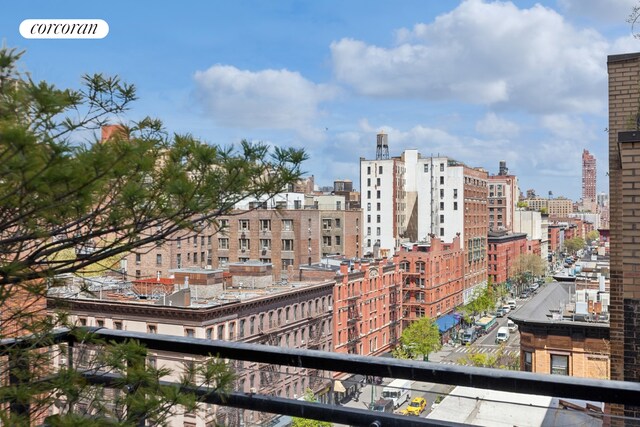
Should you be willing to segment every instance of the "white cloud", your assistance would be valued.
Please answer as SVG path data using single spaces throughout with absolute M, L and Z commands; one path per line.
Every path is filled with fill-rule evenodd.
M 581 17 L 586 17 L 600 22 L 611 23 L 624 23 L 631 12 L 633 7 L 638 5 L 637 0 L 558 0 L 559 7 L 568 15 L 573 15 Z
M 215 65 L 204 71 L 197 71 L 194 76 L 198 91 L 197 95 L 209 116 L 219 125 L 231 127 L 249 128 L 292 129 L 302 133 L 308 138 L 313 139 L 320 137 L 321 132 L 311 126 L 320 113 L 318 106 L 323 101 L 331 99 L 337 95 L 336 89 L 328 85 L 316 84 L 304 78 L 297 72 L 270 69 L 254 72 L 240 69 L 226 65 Z
M 556 114 L 554 115 L 545 115 L 540 118 L 540 123 L 542 127 L 550 131 L 552 136 L 571 141 L 581 141 L 584 143 L 587 141 L 593 140 L 595 137 L 593 130 L 588 127 L 580 117 L 576 116 L 571 116 L 564 114 Z
M 563 111 L 601 113 L 606 105 L 601 90 L 606 83 L 606 52 L 609 46 L 606 40 L 594 30 L 579 30 L 570 25 L 554 10 L 538 5 L 525 9 L 518 9 L 514 4 L 499 2 L 489 3 L 479 0 L 468 0 L 449 13 L 438 16 L 433 22 L 418 24 L 411 29 L 400 29 L 396 35 L 396 45 L 390 48 L 369 45 L 362 41 L 346 38 L 332 43 L 331 48 L 335 76 L 340 81 L 350 86 L 358 93 L 369 96 L 403 98 L 420 98 L 430 100 L 455 100 L 507 109 L 515 108 L 536 113 L 552 113 Z
M 505 138 L 510 138 L 518 135 L 519 131 L 519 125 L 501 117 L 492 112 L 490 112 L 477 122 L 475 127 L 476 131 L 484 135 L 498 139 Z

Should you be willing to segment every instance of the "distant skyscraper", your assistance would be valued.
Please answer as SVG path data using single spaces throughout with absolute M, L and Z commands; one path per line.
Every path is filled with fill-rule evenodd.
M 596 208 L 596 158 L 585 149 L 582 155 L 582 199 L 583 209 L 595 212 Z

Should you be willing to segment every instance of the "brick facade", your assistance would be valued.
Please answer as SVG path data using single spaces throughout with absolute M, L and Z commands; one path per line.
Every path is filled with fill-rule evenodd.
M 636 130 L 639 110 L 640 88 L 640 53 L 613 55 L 608 57 L 609 89 L 609 162 L 610 202 L 610 273 L 611 376 L 613 380 L 640 381 L 637 358 L 640 351 L 640 341 L 636 336 L 640 320 L 637 310 L 640 300 L 640 233 L 638 209 L 640 209 L 640 136 Z M 624 415 L 640 417 L 640 407 L 624 407 Z M 612 410 L 613 414 L 621 414 L 620 407 Z

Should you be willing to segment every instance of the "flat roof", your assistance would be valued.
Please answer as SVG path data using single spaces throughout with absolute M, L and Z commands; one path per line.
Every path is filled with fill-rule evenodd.
M 426 418 L 479 426 L 505 427 L 576 426 L 598 427 L 603 425 L 601 417 L 590 415 L 589 413 L 562 407 L 560 399 L 554 397 L 479 389 L 458 386 L 436 406 Z M 589 403 L 601 408 L 603 403 L 582 401 L 573 399 L 562 399 L 567 402 L 584 408 Z

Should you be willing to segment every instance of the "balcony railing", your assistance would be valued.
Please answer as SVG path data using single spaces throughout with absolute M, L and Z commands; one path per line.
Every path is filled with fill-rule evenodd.
M 243 343 L 192 338 L 85 327 L 83 329 L 106 342 L 123 342 L 134 339 L 144 344 L 148 350 L 174 352 L 178 349 L 185 356 L 208 356 L 215 353 L 219 358 L 318 370 L 343 372 L 375 377 L 399 378 L 432 383 L 455 385 L 527 394 L 561 397 L 593 401 L 595 399 L 622 405 L 636 405 L 640 400 L 640 383 L 602 380 L 473 367 L 448 365 L 418 361 L 353 355 Z M 366 426 L 444 425 L 451 426 L 466 425 L 447 421 L 397 415 L 335 405 L 320 404 L 255 393 L 234 392 L 223 396 L 210 389 L 183 386 L 184 391 L 194 393 L 202 397 L 203 402 L 228 407 L 320 420 L 349 425 Z M 77 343 L 77 334 L 71 334 L 69 329 L 57 330 L 47 345 L 69 343 L 70 352 Z M 118 375 L 92 371 L 85 374 L 89 382 L 109 386 L 117 383 Z M 9 354 L 8 349 L 19 347 L 32 348 L 33 343 L 26 339 L 8 339 L 0 341 L 0 354 Z M 20 412 L 28 410 L 23 403 L 4 402 L 11 403 L 10 410 Z

